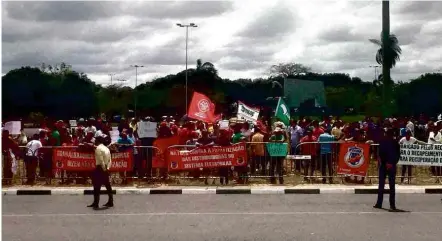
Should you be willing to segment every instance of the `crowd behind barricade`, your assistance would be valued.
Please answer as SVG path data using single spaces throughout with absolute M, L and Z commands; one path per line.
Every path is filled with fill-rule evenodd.
M 156 135 L 148 137 L 140 137 L 139 129 L 143 122 L 157 122 L 151 117 L 126 119 L 122 118 L 116 127 L 104 119 L 98 118 L 78 119 L 75 127 L 70 126 L 68 121 L 58 121 L 54 123 L 47 121 L 40 124 L 38 133 L 28 137 L 23 130 L 20 135 L 13 137 L 4 129 L 2 133 L 3 184 L 11 184 L 17 160 L 24 160 L 26 184 L 33 185 L 38 178 L 49 182 L 55 178 L 60 178 L 65 183 L 86 184 L 90 173 L 78 171 L 54 171 L 52 159 L 53 148 L 74 147 L 81 152 L 94 152 L 94 138 L 102 137 L 113 152 L 123 151 L 129 149 L 133 151 L 133 167 L 130 171 L 118 173 L 123 179 L 123 185 L 131 182 L 133 177 L 150 179 L 156 174 L 151 161 L 155 153 L 154 140 L 176 136 L 179 140 L 178 144 L 190 150 L 200 147 L 217 146 L 229 146 L 236 143 L 244 142 L 248 144 L 248 167 L 223 167 L 216 170 L 221 184 L 227 184 L 232 180 L 236 183 L 244 183 L 251 177 L 258 176 L 270 178 L 270 183 L 284 183 L 284 174 L 288 172 L 288 167 L 284 165 L 285 157 L 269 157 L 265 146 L 267 142 L 287 143 L 289 155 L 310 155 L 310 159 L 294 161 L 295 171 L 300 172 L 306 180 L 314 176 L 315 171 L 320 171 L 322 182 L 326 184 L 327 178 L 333 183 L 339 142 L 378 143 L 384 136 L 387 129 L 393 129 L 398 142 L 408 144 L 442 144 L 442 122 L 422 116 L 418 118 L 392 118 L 384 119 L 367 117 L 364 121 L 346 123 L 338 118 L 324 117 L 321 121 L 304 118 L 292 120 L 288 126 L 276 118 L 273 124 L 261 119 L 254 124 L 235 118 L 215 123 L 206 123 L 184 119 L 177 121 L 172 117 L 163 116 L 156 127 Z M 194 178 L 208 176 L 205 170 L 191 170 L 188 175 Z M 402 176 L 412 176 L 412 166 L 402 166 Z M 442 176 L 442 167 L 430 167 L 433 176 Z M 371 152 L 376 160 L 376 145 L 372 145 Z M 161 177 L 167 177 L 167 170 L 160 170 Z M 353 180 L 347 179 L 350 182 L 364 182 L 364 178 Z M 112 135 L 117 130 L 118 136 Z

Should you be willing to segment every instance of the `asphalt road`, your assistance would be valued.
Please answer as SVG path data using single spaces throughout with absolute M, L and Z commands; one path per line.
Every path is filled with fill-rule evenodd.
M 429 240 L 440 241 L 442 236 L 442 205 L 440 195 L 429 195 L 409 194 L 397 195 L 398 207 L 411 212 L 403 213 L 392 213 L 382 210 L 374 210 L 372 206 L 375 200 L 375 195 L 295 195 L 129 195 L 115 196 L 115 207 L 107 210 L 94 211 L 86 207 L 92 200 L 92 196 L 3 196 L 2 211 L 2 234 L 3 240 L 15 241 L 22 240 L 44 241 L 53 240 L 78 240 L 117 241 L 156 240 L 162 241 L 177 240 L 201 241 L 206 240 L 315 240 L 357 241 L 376 240 L 420 241 Z M 101 205 L 106 202 L 107 197 L 102 195 Z M 384 205 L 388 207 L 388 196 L 386 196 Z

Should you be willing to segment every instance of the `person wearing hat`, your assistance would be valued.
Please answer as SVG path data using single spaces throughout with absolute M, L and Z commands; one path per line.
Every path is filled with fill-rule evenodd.
M 283 176 L 283 165 L 284 157 L 271 157 L 270 168 L 271 184 L 276 184 L 275 172 L 275 168 L 276 168 L 276 172 L 279 177 L 279 181 L 281 185 L 284 183 Z M 280 143 L 284 143 L 286 140 L 285 134 L 283 129 L 277 126 L 274 130 L 272 135 L 269 140 L 271 142 Z
M 104 141 L 102 136 L 98 136 L 95 141 L 95 154 L 96 166 L 93 172 L 93 179 L 92 177 L 93 185 L 93 192 L 94 200 L 92 204 L 87 206 L 95 209 L 99 209 L 100 193 L 101 185 L 105 185 L 109 197 L 108 202 L 103 206 L 108 207 L 114 207 L 112 188 L 109 179 L 109 172 L 111 165 L 111 154 L 109 148 L 103 144 Z

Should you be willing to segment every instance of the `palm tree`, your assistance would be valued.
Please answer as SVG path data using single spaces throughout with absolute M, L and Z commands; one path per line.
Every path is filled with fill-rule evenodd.
M 381 65 L 385 64 L 387 68 L 392 69 L 400 59 L 400 56 L 402 52 L 400 45 L 399 47 L 399 42 L 397 38 L 394 34 L 390 34 L 388 38 L 388 42 L 385 45 L 385 52 L 386 56 L 384 56 L 384 44 L 381 40 L 375 39 L 369 39 L 369 41 L 379 46 L 380 47 L 377 52 L 376 55 L 376 62 Z M 381 34 L 381 38 L 382 40 L 382 32 Z
M 215 75 L 217 75 L 218 72 L 217 71 L 213 64 L 209 62 L 202 63 L 202 60 L 200 59 L 197 60 L 196 70 L 197 72 L 202 71 L 206 71 Z
M 394 35 L 390 34 L 390 20 L 389 1 L 385 0 L 382 3 L 382 24 L 381 41 L 377 40 L 370 39 L 371 42 L 377 44 L 380 48 L 376 55 L 376 61 L 380 64 L 382 64 L 382 77 L 383 89 L 382 98 L 384 105 L 382 106 L 384 118 L 390 116 L 389 100 L 392 89 L 392 85 L 393 83 L 390 76 L 390 70 L 395 66 L 396 62 L 400 60 L 401 49 L 399 45 L 397 37 Z

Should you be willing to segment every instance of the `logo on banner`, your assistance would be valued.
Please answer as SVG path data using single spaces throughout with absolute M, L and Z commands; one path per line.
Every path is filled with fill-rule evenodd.
M 57 161 L 56 163 L 56 167 L 60 169 L 64 167 L 63 162 L 61 161 Z
M 347 165 L 352 168 L 357 168 L 361 167 L 364 163 L 364 156 L 363 149 L 359 147 L 353 146 L 348 148 L 347 152 L 344 157 L 344 160 Z
M 171 165 L 170 165 L 172 169 L 176 169 L 178 166 L 177 162 L 171 162 Z
M 197 113 L 194 114 L 202 118 L 206 118 L 207 117 L 206 112 L 208 112 L 210 109 L 210 102 L 206 99 L 201 99 L 197 104 L 199 112 Z
M 239 165 L 243 165 L 244 164 L 244 160 L 243 157 L 239 157 L 238 159 L 237 157 L 237 162 Z
M 280 107 L 282 108 L 283 112 L 284 115 L 290 118 L 289 113 L 288 115 L 288 110 L 285 104 L 281 104 Z

